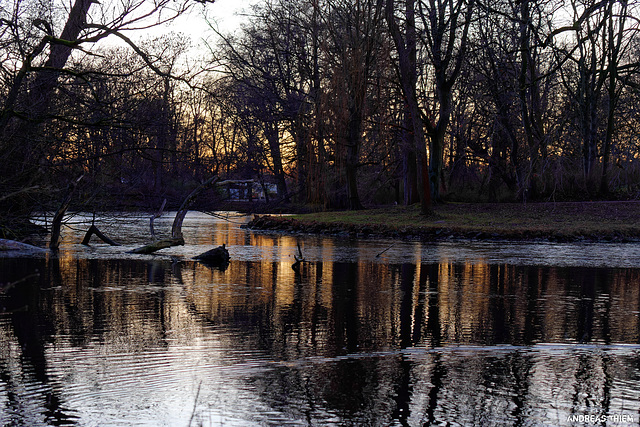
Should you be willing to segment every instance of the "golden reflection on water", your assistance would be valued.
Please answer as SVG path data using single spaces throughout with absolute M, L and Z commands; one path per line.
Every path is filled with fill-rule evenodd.
M 235 420 L 229 424 L 275 424 L 286 421 L 311 419 L 319 423 L 394 424 L 420 425 L 425 422 L 535 423 L 554 410 L 563 415 L 589 407 L 640 407 L 638 359 L 640 336 L 640 269 L 567 268 L 511 265 L 474 258 L 473 262 L 420 263 L 417 251 L 401 263 L 387 264 L 380 259 L 340 262 L 340 252 L 366 250 L 367 242 L 351 242 L 344 247 L 327 238 L 322 245 L 292 236 L 275 236 L 240 233 L 231 225 L 215 233 L 199 233 L 201 244 L 260 247 L 271 255 L 250 260 L 234 259 L 224 272 L 184 258 L 82 259 L 62 250 L 60 257 L 32 260 L 0 260 L 0 283 L 11 283 L 37 269 L 41 275 L 0 297 L 0 304 L 7 312 L 0 317 L 0 402 L 10 415 L 28 407 L 35 415 L 45 411 L 43 402 L 58 402 L 58 411 L 86 420 L 100 416 L 105 401 L 113 405 L 110 421 L 135 413 L 138 420 L 158 416 L 158 405 L 176 413 L 161 419 L 164 424 L 186 424 L 197 390 L 202 389 L 195 406 L 204 426 L 207 412 L 214 421 Z M 293 250 L 299 242 L 304 254 L 312 254 L 297 272 L 291 268 Z M 17 393 L 24 383 L 33 393 Z
M 232 262 L 225 272 L 194 262 L 141 262 L 60 258 L 47 261 L 51 289 L 42 301 L 57 330 L 102 331 L 108 340 L 125 335 L 138 345 L 149 345 L 149 333 L 162 341 L 161 329 L 180 329 L 185 316 L 169 317 L 176 307 L 183 307 L 201 319 L 214 324 L 232 325 L 239 319 L 278 329 L 286 323 L 296 323 L 296 332 L 312 333 L 318 348 L 329 345 L 332 352 L 336 347 L 382 349 L 412 346 L 526 344 L 560 342 L 637 343 L 640 335 L 638 311 L 640 298 L 636 288 L 640 278 L 637 270 L 619 269 L 610 270 L 478 264 L 407 264 L 308 262 L 297 273 L 285 257 L 276 257 L 282 261 Z M 330 260 L 331 247 L 322 249 Z

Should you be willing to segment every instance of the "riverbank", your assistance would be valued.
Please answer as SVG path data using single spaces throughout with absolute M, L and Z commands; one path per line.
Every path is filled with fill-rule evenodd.
M 325 212 L 287 216 L 262 215 L 255 217 L 246 227 L 259 230 L 269 230 L 288 233 L 307 233 L 341 235 L 356 237 L 385 237 L 433 241 L 459 238 L 485 240 L 544 240 L 560 242 L 569 241 L 593 241 L 632 242 L 640 241 L 640 201 L 611 201 L 607 202 L 571 202 L 518 204 L 464 203 L 448 203 L 435 206 L 433 215 L 427 217 L 420 215 L 418 206 L 394 206 L 358 211 Z

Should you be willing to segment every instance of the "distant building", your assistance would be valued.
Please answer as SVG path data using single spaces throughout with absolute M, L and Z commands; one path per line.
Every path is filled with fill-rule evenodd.
M 255 201 L 266 201 L 277 196 L 277 185 L 272 183 L 262 183 L 252 180 L 226 180 L 218 183 L 218 186 L 223 188 L 228 199 L 234 201 L 246 201 L 250 202 Z M 265 196 L 265 189 L 267 193 Z

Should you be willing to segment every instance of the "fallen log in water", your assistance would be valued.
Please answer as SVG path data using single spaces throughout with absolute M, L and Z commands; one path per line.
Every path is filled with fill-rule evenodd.
M 197 195 L 206 187 L 214 183 L 219 179 L 217 176 L 213 176 L 201 184 L 190 193 L 185 199 L 176 214 L 172 227 L 172 237 L 168 239 L 159 240 L 142 247 L 133 250 L 128 253 L 141 254 L 150 254 L 162 249 L 174 246 L 184 245 L 185 243 L 182 232 L 182 224 L 187 213 L 190 205 Z M 155 215 L 151 220 L 152 234 L 156 237 L 152 226 Z M 160 210 L 158 214 L 162 214 Z
M 145 246 L 131 250 L 129 253 L 136 254 L 151 254 L 159 250 L 174 246 L 180 246 L 185 244 L 184 239 L 181 237 L 177 238 L 170 238 L 156 241 Z
M 85 245 L 89 245 L 89 242 L 92 236 L 95 235 L 103 241 L 108 244 L 112 246 L 120 246 L 120 244 L 112 240 L 105 235 L 104 235 L 93 223 L 87 231 L 83 240 L 81 244 Z

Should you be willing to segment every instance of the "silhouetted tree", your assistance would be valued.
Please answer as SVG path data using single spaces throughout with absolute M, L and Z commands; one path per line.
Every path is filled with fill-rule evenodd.
M 0 44 L 6 54 L 2 58 L 3 90 L 0 100 L 0 196 L 3 201 L 0 217 L 28 215 L 35 201 L 28 195 L 37 187 L 41 189 L 49 185 L 47 176 L 52 163 L 60 153 L 60 144 L 49 144 L 49 135 L 55 123 L 69 121 L 63 104 L 59 103 L 65 84 L 80 76 L 83 70 L 71 70 L 66 66 L 74 53 L 85 54 L 99 41 L 109 37 L 117 37 L 132 48 L 143 59 L 147 66 L 161 73 L 153 58 L 149 56 L 124 33 L 129 30 L 147 29 L 168 22 L 188 10 L 194 2 L 163 0 L 150 3 L 140 0 L 129 2 L 96 2 L 92 0 L 77 0 L 65 11 L 42 8 L 40 3 L 35 4 L 29 0 L 19 0 L 0 8 Z

